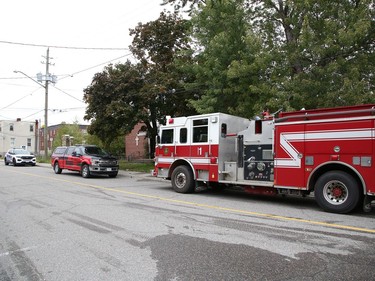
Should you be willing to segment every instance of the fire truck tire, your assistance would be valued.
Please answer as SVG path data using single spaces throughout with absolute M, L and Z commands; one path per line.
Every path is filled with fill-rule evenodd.
M 358 206 L 360 198 L 360 190 L 358 182 L 350 175 L 344 172 L 340 171 L 331 171 L 322 175 L 317 181 L 315 187 L 315 198 L 319 206 L 325 210 L 325 211 L 337 213 L 348 213 Z
M 81 169 L 81 174 L 83 178 L 88 178 L 90 177 L 90 173 L 89 166 L 86 164 L 84 164 Z
M 55 174 L 61 174 L 62 172 L 62 170 L 59 166 L 58 162 L 55 162 L 54 166 L 54 170 Z
M 194 182 L 193 174 L 191 170 L 191 169 L 186 166 L 177 166 L 172 173 L 171 182 L 172 182 L 172 186 L 175 191 L 179 193 L 192 193 L 194 190 L 195 183 Z

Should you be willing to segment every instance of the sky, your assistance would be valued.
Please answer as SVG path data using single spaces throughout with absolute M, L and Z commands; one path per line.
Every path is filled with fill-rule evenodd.
M 46 74 L 46 59 L 48 46 L 50 60 L 49 73 L 57 77 L 57 83 L 49 83 L 48 92 L 48 126 L 59 124 L 63 122 L 70 123 L 89 124 L 83 119 L 86 105 L 83 101 L 83 90 L 89 86 L 95 74 L 103 71 L 104 67 L 111 63 L 122 63 L 133 58 L 128 48 L 132 41 L 128 30 L 135 27 L 140 23 L 146 23 L 157 19 L 164 9 L 171 9 L 171 6 L 161 6 L 162 0 L 107 0 L 103 1 L 95 0 L 86 1 L 82 0 L 66 0 L 62 1 L 52 0 L 14 0 L 0 2 L 0 120 L 15 120 L 19 118 L 24 121 L 39 121 L 41 125 L 45 124 L 44 112 L 45 106 L 45 88 L 35 83 L 37 73 Z

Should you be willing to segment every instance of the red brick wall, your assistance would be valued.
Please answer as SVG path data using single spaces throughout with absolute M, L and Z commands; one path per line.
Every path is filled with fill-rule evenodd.
M 128 160 L 139 159 L 143 159 L 148 158 L 148 140 L 145 134 L 145 132 L 141 131 L 141 127 L 145 125 L 142 123 L 138 123 L 133 129 L 130 134 L 128 134 L 125 138 L 125 153 L 126 157 Z

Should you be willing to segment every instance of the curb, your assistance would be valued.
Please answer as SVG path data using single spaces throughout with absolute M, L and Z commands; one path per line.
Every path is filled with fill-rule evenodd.
M 155 177 L 153 176 L 149 173 L 138 172 L 134 171 L 124 170 L 119 170 L 119 174 L 120 173 L 125 176 L 135 177 L 144 178 L 151 180 L 158 180 L 165 181 L 164 179 Z M 36 166 L 39 167 L 45 168 L 49 168 L 52 170 L 53 170 L 51 164 L 47 163 L 36 163 Z

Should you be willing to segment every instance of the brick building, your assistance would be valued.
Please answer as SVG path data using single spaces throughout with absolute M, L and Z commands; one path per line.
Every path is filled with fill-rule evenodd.
M 126 135 L 125 138 L 125 154 L 127 158 L 129 161 L 139 159 L 145 159 L 149 158 L 149 140 L 147 136 L 147 132 L 146 127 L 143 123 L 138 123 L 133 129 L 130 134 Z
M 64 123 L 60 124 L 51 126 L 48 126 L 48 138 L 47 136 L 48 144 L 48 151 L 51 152 L 52 148 L 52 144 L 59 128 L 64 125 L 68 125 Z M 39 154 L 44 155 L 44 151 L 45 147 L 44 142 L 44 128 L 41 128 L 39 131 Z M 85 134 L 87 133 L 87 131 L 88 125 L 78 125 L 81 131 Z

